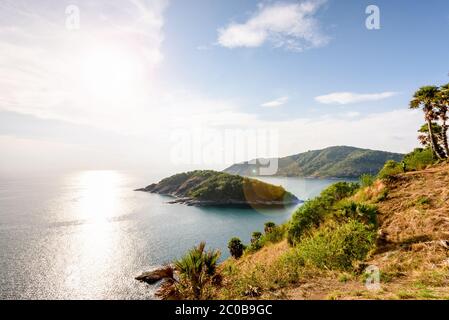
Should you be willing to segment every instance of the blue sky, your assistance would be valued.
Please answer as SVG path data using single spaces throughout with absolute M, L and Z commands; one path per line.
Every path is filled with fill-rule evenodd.
M 449 83 L 447 61 L 449 25 L 449 3 L 443 0 L 421 1 L 306 0 L 302 1 L 137 0 L 121 1 L 7 1 L 0 2 L 0 143 L 2 153 L 0 171 L 48 169 L 137 169 L 170 172 L 188 168 L 222 168 L 231 162 L 244 160 L 252 154 L 221 161 L 173 161 L 173 152 L 181 143 L 172 136 L 174 132 L 190 141 L 184 152 L 192 154 L 202 153 L 214 144 L 224 154 L 229 153 L 228 147 L 211 136 L 223 134 L 227 130 L 276 130 L 277 141 L 275 153 L 282 156 L 333 145 L 347 145 L 401 152 L 406 152 L 417 146 L 416 129 L 422 121 L 422 114 L 407 110 L 408 101 L 414 90 L 423 85 Z M 365 25 L 367 5 L 376 5 L 380 11 L 380 30 L 368 30 Z M 201 147 L 195 147 L 194 133 L 202 129 Z M 255 156 L 270 156 L 261 150 Z M 66 11 L 71 4 L 75 11 Z

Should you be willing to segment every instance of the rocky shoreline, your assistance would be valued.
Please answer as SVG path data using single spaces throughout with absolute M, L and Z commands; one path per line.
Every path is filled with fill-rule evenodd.
M 140 188 L 133 191 L 137 191 L 153 193 L 174 198 L 166 203 L 173 204 L 184 204 L 188 206 L 194 206 L 203 207 L 210 206 L 237 207 L 241 208 L 250 207 L 276 207 L 291 206 L 305 202 L 298 199 L 292 199 L 285 201 L 245 201 L 230 199 L 216 201 L 214 200 L 201 200 L 188 197 L 179 197 L 173 194 L 161 193 L 153 191 L 149 191 L 144 188 Z
M 167 203 L 174 204 L 178 203 L 183 204 L 190 206 L 209 206 L 238 207 L 277 207 L 290 206 L 298 204 L 304 202 L 298 199 L 294 201 L 242 201 L 229 199 L 220 201 L 202 200 L 194 199 L 186 197 L 187 198 L 178 198 Z

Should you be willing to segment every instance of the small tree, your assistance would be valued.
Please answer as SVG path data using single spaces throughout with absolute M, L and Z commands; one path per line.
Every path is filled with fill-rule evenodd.
M 264 229 L 265 233 L 267 234 L 273 231 L 273 230 L 276 226 L 276 224 L 275 223 L 270 221 L 271 222 L 266 222 L 264 226 L 265 226 Z
M 251 243 L 253 244 L 259 241 L 262 235 L 262 233 L 257 231 L 252 233 Z
M 236 237 L 233 237 L 228 243 L 228 247 L 230 251 L 231 256 L 235 258 L 235 259 L 239 259 L 243 254 L 244 248 L 245 248 L 240 239 Z

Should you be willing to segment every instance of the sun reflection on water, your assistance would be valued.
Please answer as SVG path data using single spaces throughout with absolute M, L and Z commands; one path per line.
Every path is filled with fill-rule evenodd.
M 116 259 L 120 259 L 115 251 L 120 239 L 120 233 L 113 218 L 121 214 L 123 207 L 121 191 L 122 176 L 117 171 L 84 171 L 73 177 L 77 187 L 76 196 L 76 203 L 72 210 L 72 215 L 78 220 L 83 222 L 80 226 L 80 232 L 76 234 L 71 251 L 70 260 L 65 271 L 67 275 L 65 286 L 73 292 L 84 292 L 87 287 L 98 296 L 103 296 L 110 276 L 110 269 Z

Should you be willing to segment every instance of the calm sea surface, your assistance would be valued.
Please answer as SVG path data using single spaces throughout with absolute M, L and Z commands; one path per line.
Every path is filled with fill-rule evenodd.
M 154 288 L 133 280 L 136 275 L 180 256 L 188 249 L 203 240 L 211 247 L 221 249 L 223 258 L 228 257 L 227 242 L 231 237 L 236 236 L 247 242 L 253 231 L 262 231 L 265 222 L 270 221 L 281 223 L 290 217 L 295 208 L 264 210 L 189 207 L 181 204 L 167 204 L 169 198 L 157 195 L 133 191 L 134 188 L 141 187 L 157 181 L 118 171 L 85 171 L 43 178 L 0 178 L 0 299 L 142 299 L 153 298 Z M 269 177 L 261 180 L 283 186 L 301 199 L 305 200 L 318 194 L 322 189 L 335 181 L 295 178 L 279 178 Z

